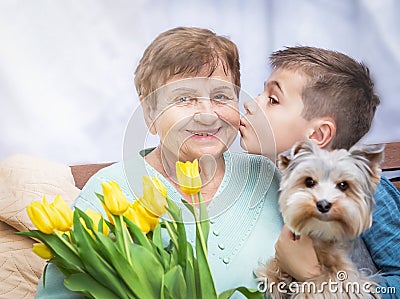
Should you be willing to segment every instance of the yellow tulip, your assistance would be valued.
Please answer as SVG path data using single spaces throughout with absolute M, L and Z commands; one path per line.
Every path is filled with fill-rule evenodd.
M 198 162 L 196 158 L 193 162 L 188 161 L 185 163 L 178 161 L 176 163 L 176 173 L 178 182 L 181 189 L 185 194 L 189 195 L 196 194 L 200 191 L 202 184 L 199 172 Z
M 167 212 L 166 208 L 167 204 L 166 198 L 167 194 L 167 190 L 164 184 L 156 177 L 151 177 L 144 176 L 142 180 L 143 188 L 143 197 L 139 199 L 141 203 L 145 208 L 156 216 L 161 216 Z
M 35 254 L 44 259 L 48 260 L 52 258 L 53 257 L 53 253 L 51 251 L 45 244 L 41 243 L 34 243 L 33 246 L 32 250 Z
M 88 209 L 85 212 L 87 216 L 89 216 L 93 222 L 93 226 L 95 231 L 99 231 L 99 223 L 101 219 L 103 223 L 103 228 L 101 232 L 102 233 L 105 235 L 108 235 L 109 231 L 109 229 L 101 214 L 92 210 Z
M 46 234 L 52 234 L 54 230 L 58 230 L 66 232 L 70 230 L 72 226 L 73 213 L 67 204 L 63 200 L 60 196 L 57 196 L 52 204 L 48 203 L 45 197 L 43 197 L 42 202 L 34 201 L 30 205 L 26 207 L 28 215 L 33 223 L 37 228 L 37 229 Z
M 147 212 L 146 208 L 141 205 L 140 200 L 141 199 L 138 199 L 132 204 L 130 206 L 124 214 L 125 218 L 126 217 L 138 226 L 142 232 L 146 234 L 150 231 L 154 230 L 154 228 L 158 225 L 159 221 L 159 218 L 148 211 Z
M 53 217 L 53 223 L 54 223 L 57 230 L 65 232 L 70 230 L 72 226 L 73 222 L 73 213 L 71 209 L 59 195 L 57 195 L 52 204 L 50 204 L 54 216 Z
M 120 187 L 117 182 L 113 181 L 109 181 L 111 182 L 104 182 L 102 183 L 102 187 L 104 198 L 104 204 L 106 208 L 111 214 L 116 215 L 122 215 L 128 208 L 130 204 L 126 197 L 124 196 Z

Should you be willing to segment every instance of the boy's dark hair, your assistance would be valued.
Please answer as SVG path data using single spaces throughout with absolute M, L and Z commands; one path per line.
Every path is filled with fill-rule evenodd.
M 344 54 L 334 51 L 319 48 L 303 46 L 295 47 L 288 47 L 283 50 L 274 52 L 270 57 L 271 66 L 275 69 L 282 68 L 303 73 L 308 79 L 302 91 L 302 98 L 304 106 L 302 116 L 308 120 L 319 117 L 333 117 L 336 127 L 336 133 L 331 142 L 331 149 L 343 148 L 348 149 L 356 143 L 369 131 L 376 109 L 381 101 L 374 91 L 374 85 L 368 67 Z

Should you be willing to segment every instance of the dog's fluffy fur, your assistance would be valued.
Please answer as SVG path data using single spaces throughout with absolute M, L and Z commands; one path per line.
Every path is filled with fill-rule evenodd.
M 356 283 L 361 286 L 368 282 L 375 283 L 359 271 L 349 258 L 349 243 L 372 225 L 372 214 L 375 202 L 373 197 L 374 191 L 380 180 L 381 171 L 379 165 L 383 158 L 383 146 L 355 146 L 348 151 L 344 150 L 325 151 L 320 149 L 309 140 L 305 140 L 295 145 L 288 153 L 282 154 L 279 158 L 279 168 L 282 173 L 279 202 L 280 207 L 285 224 L 297 235 L 306 235 L 311 237 L 321 269 L 321 275 L 308 280 L 318 288 L 330 281 L 342 284 Z M 296 294 L 286 294 L 278 292 L 277 288 L 272 288 L 274 298 L 378 298 L 366 293 L 339 292 L 332 294 L 327 286 L 322 293 L 305 290 Z M 276 286 L 279 282 L 284 282 L 287 287 L 295 279 L 281 271 L 276 259 L 272 259 L 267 264 L 262 266 L 255 271 L 256 276 L 269 284 L 273 282 Z M 338 273 L 347 273 L 347 278 L 338 277 Z

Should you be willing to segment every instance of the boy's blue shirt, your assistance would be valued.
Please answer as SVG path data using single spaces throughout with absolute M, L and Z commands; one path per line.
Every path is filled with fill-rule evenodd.
M 378 273 L 382 279 L 378 282 L 382 288 L 381 298 L 400 298 L 400 193 L 386 177 L 382 176 L 379 184 L 375 192 L 375 198 L 376 204 L 373 216 L 373 224 L 367 231 L 363 233 L 362 237 L 379 272 Z

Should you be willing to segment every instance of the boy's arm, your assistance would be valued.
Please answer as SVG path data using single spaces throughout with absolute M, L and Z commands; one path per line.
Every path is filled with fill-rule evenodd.
M 382 280 L 378 282 L 384 289 L 382 290 L 382 298 L 398 298 L 400 291 L 400 214 L 400 192 L 390 182 L 387 178 L 382 177 L 380 183 L 375 192 L 375 198 L 376 204 L 373 216 L 373 225 L 362 236 L 374 262 L 377 267 Z M 386 294 L 383 294 L 384 290 Z

